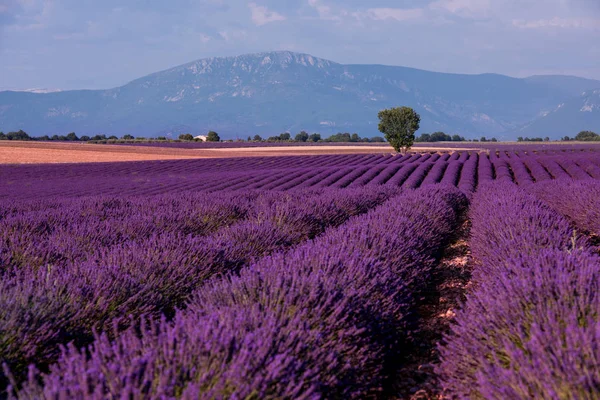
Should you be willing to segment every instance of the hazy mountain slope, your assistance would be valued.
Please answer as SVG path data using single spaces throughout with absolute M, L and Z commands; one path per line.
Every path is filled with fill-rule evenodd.
M 519 136 L 530 136 L 535 135 L 540 136 L 538 132 L 544 132 L 545 136 L 554 137 L 568 136 L 573 137 L 579 132 L 585 130 L 591 130 L 595 132 L 600 132 L 600 89 L 584 92 L 579 96 L 563 103 L 547 114 L 541 116 L 517 131 Z
M 272 52 L 231 57 L 203 59 L 143 77 L 118 88 L 93 91 L 69 91 L 44 94 L 17 92 L 0 92 L 0 129 L 6 131 L 21 128 L 36 135 L 72 132 L 80 134 L 117 134 L 151 135 L 186 132 L 197 133 L 213 129 L 230 138 L 257 134 L 268 135 L 288 130 L 295 132 L 303 129 L 327 134 L 342 131 L 358 132 L 363 135 L 377 135 L 377 111 L 387 107 L 405 105 L 415 107 L 422 117 L 421 131 L 443 130 L 449 133 L 460 133 L 467 136 L 498 135 L 520 131 L 522 127 L 545 136 L 544 125 L 536 122 L 542 116 L 580 96 L 582 86 L 591 89 L 600 88 L 600 82 L 571 77 L 535 77 L 519 79 L 494 74 L 474 75 L 445 74 L 401 67 L 374 65 L 344 65 L 303 54 L 288 52 Z M 556 135 L 574 134 L 572 128 L 586 124 L 590 116 L 570 109 L 561 116 L 564 130 Z M 593 121 L 597 116 L 591 112 Z
M 539 75 L 525 78 L 526 81 L 540 84 L 560 90 L 564 92 L 566 96 L 579 96 L 585 91 L 596 88 L 600 88 L 600 81 L 572 76 L 550 75 L 543 76 Z

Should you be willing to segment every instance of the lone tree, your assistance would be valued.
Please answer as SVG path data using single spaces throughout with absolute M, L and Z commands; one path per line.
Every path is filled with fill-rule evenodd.
M 220 140 L 220 138 L 217 132 L 211 131 L 209 131 L 207 135 L 207 141 L 214 142 L 219 142 Z
M 180 139 L 178 140 L 188 141 L 192 141 L 194 139 L 193 135 L 189 134 L 180 134 L 178 138 Z
M 383 133 L 386 139 L 397 152 L 406 153 L 414 143 L 415 137 L 415 132 L 419 129 L 420 123 L 420 116 L 411 107 L 395 107 L 397 108 L 388 109 L 380 111 L 378 115 L 379 121 L 379 131 Z

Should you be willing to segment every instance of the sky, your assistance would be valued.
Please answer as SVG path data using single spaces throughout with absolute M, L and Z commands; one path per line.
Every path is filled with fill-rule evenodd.
M 0 89 L 99 89 L 117 87 L 142 76 L 201 58 L 278 50 L 296 51 L 342 63 L 398 65 L 443 72 L 462 73 L 498 73 L 518 77 L 542 74 L 565 74 L 600 79 L 600 0 L 235 0 L 0 0 Z

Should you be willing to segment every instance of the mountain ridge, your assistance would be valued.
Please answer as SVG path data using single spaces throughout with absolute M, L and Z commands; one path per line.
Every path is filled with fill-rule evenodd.
M 79 134 L 133 134 L 137 136 L 154 136 L 158 134 L 201 133 L 211 129 L 220 131 L 222 137 L 243 137 L 256 134 L 268 135 L 286 131 L 310 130 L 326 134 L 341 131 L 357 132 L 366 137 L 377 134 L 377 112 L 383 108 L 405 105 L 413 107 L 422 115 L 422 132 L 440 130 L 472 137 L 496 135 L 500 138 L 513 139 L 522 133 L 556 138 L 576 134 L 580 129 L 600 130 L 600 101 L 594 96 L 583 100 L 582 93 L 600 89 L 600 81 L 568 76 L 536 76 L 525 78 L 515 78 L 497 74 L 456 74 L 433 72 L 414 68 L 372 64 L 342 64 L 303 53 L 278 51 L 199 59 L 135 79 L 122 86 L 104 90 L 75 90 L 41 94 L 9 91 L 0 91 L 0 130 L 23 129 L 35 135 L 51 134 L 75 131 Z M 560 104 L 583 102 L 591 109 L 583 116 L 574 105 L 561 113 L 561 128 L 539 122 L 553 114 Z

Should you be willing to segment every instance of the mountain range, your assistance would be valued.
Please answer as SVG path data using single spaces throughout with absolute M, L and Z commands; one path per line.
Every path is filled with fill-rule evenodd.
M 120 87 L 104 90 L 75 90 L 45 93 L 41 91 L 0 91 L 0 129 L 5 132 L 22 129 L 33 135 L 65 134 L 74 130 L 79 136 L 95 134 L 149 136 L 203 133 L 211 129 L 219 132 L 222 138 L 244 137 L 255 134 L 268 135 L 289 131 L 293 133 L 303 130 L 325 134 L 340 132 L 356 132 L 363 136 L 377 136 L 377 112 L 384 108 L 407 105 L 421 114 L 421 132 L 443 131 L 450 134 L 460 134 L 470 138 L 485 136 L 508 140 L 521 136 L 548 136 L 555 139 L 584 130 L 600 131 L 600 81 L 568 76 L 535 76 L 527 78 L 516 78 L 495 74 L 474 75 L 441 73 L 396 66 L 372 65 L 345 65 L 301 53 L 279 51 L 228 57 L 206 58 L 137 79 Z

